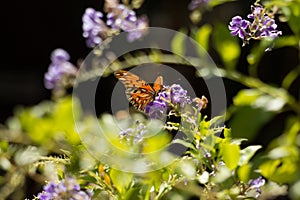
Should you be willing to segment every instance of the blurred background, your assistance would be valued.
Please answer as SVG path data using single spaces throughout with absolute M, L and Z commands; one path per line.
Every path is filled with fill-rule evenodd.
M 85 40 L 82 36 L 82 27 L 81 18 L 84 12 L 87 7 L 92 7 L 98 10 L 102 10 L 103 0 L 77 1 L 52 0 L 47 2 L 30 0 L 28 1 L 8 1 L 2 2 L 0 14 L 1 26 L 1 39 L 0 86 L 0 122 L 4 123 L 7 118 L 12 115 L 14 108 L 18 105 L 23 105 L 28 106 L 36 104 L 43 100 L 51 98 L 51 92 L 44 88 L 43 79 L 44 74 L 47 70 L 50 61 L 49 57 L 52 51 L 57 48 L 62 48 L 69 52 L 71 56 L 71 62 L 76 63 L 78 59 L 83 58 L 91 51 L 86 47 Z M 188 29 L 192 24 L 189 18 L 189 13 L 188 8 L 189 0 L 146 0 L 141 9 L 137 11 L 138 15 L 145 14 L 149 17 L 150 26 L 157 27 L 162 27 L 177 30 L 184 28 Z M 278 86 L 286 74 L 299 63 L 297 50 L 291 47 L 286 47 L 273 51 L 271 54 L 267 52 L 260 63 L 259 72 L 259 77 L 264 81 L 273 85 Z M 240 15 L 244 17 L 250 12 L 250 6 L 255 1 L 249 1 L 245 2 L 240 0 L 216 7 L 213 11 L 207 12 L 203 17 L 203 21 L 198 24 L 199 26 L 205 22 L 213 23 L 220 22 L 228 24 L 232 17 L 236 15 Z M 262 131 L 272 132 L 273 137 L 283 129 L 283 119 L 291 113 L 284 113 L 275 117 Z M 228 104 L 232 103 L 232 98 L 238 91 L 244 87 L 237 83 L 228 80 L 224 80 L 227 91 Z M 247 65 L 246 56 L 252 44 L 243 48 L 238 66 L 238 68 L 241 72 L 247 73 L 246 67 Z M 289 91 L 299 100 L 299 90 L 300 80 L 296 80 Z M 283 30 L 283 35 L 287 35 L 291 32 L 284 23 L 278 23 L 278 30 Z M 217 64 L 222 64 L 215 51 L 211 49 L 210 54 Z M 260 143 L 270 140 L 269 136 L 259 135 L 256 139 Z

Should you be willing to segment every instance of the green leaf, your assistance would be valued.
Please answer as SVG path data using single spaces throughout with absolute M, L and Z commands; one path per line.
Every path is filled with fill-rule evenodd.
M 247 182 L 249 181 L 250 177 L 251 170 L 252 166 L 249 164 L 245 164 L 241 166 L 240 166 L 237 171 L 237 174 L 240 180 L 246 183 Z
M 278 147 L 273 149 L 268 153 L 268 157 L 272 159 L 278 159 L 286 157 L 292 157 L 297 158 L 299 155 L 299 151 L 297 147 L 295 146 L 280 146 Z
M 276 38 L 276 42 L 274 48 L 275 49 L 281 48 L 286 46 L 297 47 L 298 44 L 298 40 L 296 36 L 294 35 L 290 35 L 292 36 L 281 36 L 278 38 Z
M 232 170 L 234 170 L 238 165 L 238 164 L 240 157 L 240 147 L 238 145 L 232 144 L 228 144 L 226 143 L 221 145 L 221 152 L 223 160 L 228 168 Z
M 247 141 L 247 139 L 243 138 L 235 138 L 230 141 L 232 142 L 230 143 L 235 144 L 240 146 L 242 142 Z
M 282 109 L 286 102 L 281 98 L 275 98 L 269 95 L 264 94 L 258 90 L 254 89 L 247 89 L 239 92 L 234 98 L 234 105 L 239 106 L 250 105 L 255 108 L 260 108 L 266 111 L 275 111 L 273 112 L 279 111 Z
M 237 106 L 252 105 L 261 94 L 262 96 L 262 92 L 258 91 L 260 90 L 252 89 L 244 89 L 246 90 L 242 90 L 234 97 L 233 101 L 235 106 L 236 105 Z
M 275 98 L 265 94 L 260 91 L 256 89 L 249 89 L 240 91 L 233 99 L 234 104 L 233 115 L 230 120 L 229 125 L 231 127 L 232 133 L 234 137 L 243 137 L 247 136 L 247 139 L 252 140 L 256 135 L 261 127 L 267 122 L 274 116 L 276 112 L 280 112 L 283 108 L 286 103 L 282 98 Z
M 176 139 L 172 140 L 172 143 L 176 144 L 180 144 L 187 148 L 193 149 L 193 150 L 197 151 L 195 147 L 194 148 L 194 144 L 193 146 L 190 142 L 185 141 L 181 139 Z
M 242 138 L 240 137 L 245 137 L 250 141 L 252 141 L 256 136 L 263 125 L 271 119 L 274 114 L 270 112 L 266 112 L 263 110 L 259 108 L 253 108 L 249 106 L 244 106 L 242 107 L 237 107 L 235 111 L 235 113 L 229 122 L 229 126 L 231 127 L 233 137 Z
M 218 183 L 222 183 L 226 181 L 226 180 L 232 176 L 232 173 L 230 169 L 226 166 L 220 166 L 220 167 L 216 174 L 214 178 L 213 177 L 214 182 Z
M 158 134 L 152 137 L 146 138 L 144 144 L 143 153 L 149 153 L 159 151 L 167 147 L 167 146 L 170 142 L 171 139 L 169 135 L 165 133 L 161 133 L 163 134 Z
M 111 169 L 110 173 L 110 177 L 112 181 L 112 182 L 117 189 L 120 193 L 124 193 L 131 182 L 133 177 L 133 174 L 120 171 L 119 170 Z
M 225 128 L 224 129 L 224 137 L 227 138 L 231 138 L 231 129 Z
M 292 198 L 293 199 L 300 199 L 300 189 L 299 191 L 300 185 L 300 181 L 299 179 L 296 183 L 291 186 L 290 191 L 290 195 Z
M 184 55 L 186 50 L 185 47 L 185 41 L 186 35 L 184 33 L 178 32 L 174 37 L 172 41 L 171 46 L 172 52 L 178 55 L 182 56 Z
M 211 0 L 210 2 L 209 0 L 209 5 L 213 7 L 217 6 L 224 3 L 229 2 L 236 1 L 234 0 Z
M 44 153 L 44 152 L 36 147 L 30 146 L 29 145 L 26 149 L 22 149 L 16 152 L 14 159 L 17 164 L 23 166 L 21 165 L 26 165 L 31 164 L 40 159 Z
M 291 2 L 290 7 L 289 5 L 290 12 L 291 10 L 291 15 L 289 17 L 288 23 L 294 33 L 298 36 L 300 36 L 300 28 L 299 24 L 300 18 L 300 9 L 299 2 L 298 2 L 294 1 L 296 2 Z
M 254 146 L 249 146 L 245 148 L 240 151 L 241 154 L 238 165 L 241 166 L 247 164 L 257 151 L 263 147 L 260 145 L 252 145 Z
M 290 183 L 294 182 L 295 179 L 298 172 L 299 163 L 295 162 L 294 159 L 290 159 L 286 158 L 286 159 L 269 160 L 260 165 L 259 168 L 263 176 L 272 181 L 274 181 L 280 183 Z
M 191 160 L 188 160 L 184 159 L 186 160 L 181 160 L 178 164 L 180 165 L 178 166 L 181 173 L 186 177 L 190 179 L 194 179 L 196 176 L 197 175 L 195 163 Z
M 209 46 L 209 38 L 212 31 L 212 29 L 211 25 L 207 24 L 206 24 L 202 26 L 197 30 L 197 31 L 195 35 L 195 39 L 201 46 L 202 47 L 206 50 L 208 50 Z
M 216 49 L 225 65 L 227 69 L 234 69 L 238 60 L 241 51 L 240 46 L 238 43 L 237 38 L 233 37 L 229 32 L 227 27 L 223 24 L 220 24 L 216 25 L 213 31 L 213 40 L 215 49 Z

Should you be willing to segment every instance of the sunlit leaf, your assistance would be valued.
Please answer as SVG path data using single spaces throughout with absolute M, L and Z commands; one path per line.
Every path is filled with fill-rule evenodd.
M 247 164 L 257 151 L 263 147 L 259 145 L 252 145 L 254 146 L 249 146 L 245 148 L 240 151 L 241 154 L 240 159 L 238 164 L 241 166 Z
M 212 27 L 210 25 L 206 24 L 202 26 L 197 30 L 197 31 L 195 35 L 195 39 L 201 46 L 202 47 L 206 50 L 208 50 L 209 46 L 209 40 L 212 29 Z
M 166 148 L 169 143 L 170 143 L 170 139 L 171 139 L 169 135 L 165 133 L 163 134 L 159 134 L 145 140 L 143 151 L 145 153 L 149 153 L 161 150 L 164 148 Z
M 299 191 L 300 185 L 300 180 L 298 181 L 294 184 L 292 185 L 290 191 L 290 195 L 292 198 L 293 199 L 300 199 L 300 189 Z
M 277 159 L 286 157 L 291 156 L 291 157 L 295 157 L 295 158 L 299 156 L 299 151 L 297 147 L 295 146 L 280 146 L 278 147 L 273 149 L 268 153 L 268 157 L 272 159 Z
M 197 173 L 196 172 L 196 168 L 195 164 L 192 160 L 188 160 L 184 159 L 186 160 L 181 160 L 179 163 L 178 167 L 181 172 L 185 177 L 190 178 L 195 178 Z
M 232 176 L 232 173 L 230 169 L 226 166 L 221 166 L 219 170 L 216 174 L 214 178 L 212 179 L 217 183 L 222 183 Z
M 110 175 L 112 182 L 116 188 L 117 188 L 120 193 L 124 192 L 131 182 L 133 177 L 133 174 L 113 169 L 111 169 L 110 174 Z
M 233 170 L 237 167 L 240 157 L 240 147 L 238 145 L 232 144 L 225 144 L 227 143 L 221 145 L 221 147 L 222 157 L 226 165 L 229 169 Z
M 184 55 L 186 50 L 185 44 L 185 40 L 186 36 L 184 33 L 178 32 L 174 37 L 171 44 L 171 48 L 173 53 L 180 55 Z
M 267 111 L 279 111 L 282 109 L 286 102 L 281 98 L 275 98 L 268 95 L 264 94 L 258 90 L 254 89 L 246 89 L 248 90 L 243 90 L 238 93 L 234 98 L 234 105 L 238 106 L 249 105 L 253 106 L 255 108 L 260 108 Z
M 240 166 L 237 171 L 237 174 L 240 180 L 246 183 L 247 182 L 248 182 L 250 178 L 250 174 L 251 172 L 252 166 L 248 164 L 243 164 L 245 165 Z
M 243 142 L 248 140 L 244 138 L 236 138 L 238 139 L 233 138 L 231 141 L 231 144 L 241 145 L 242 143 Z
M 15 162 L 19 165 L 26 165 L 31 164 L 36 161 L 39 160 L 44 153 L 44 152 L 37 148 L 32 146 L 31 148 L 30 146 L 25 149 L 22 149 L 17 152 L 15 156 Z
M 298 172 L 298 166 L 293 159 L 283 159 L 279 160 L 270 160 L 265 162 L 259 166 L 262 175 L 268 179 L 279 183 L 290 183 L 294 181 L 296 177 L 296 173 Z
M 229 32 L 228 27 L 224 25 L 218 24 L 218 25 L 214 27 L 213 33 L 213 37 L 214 45 L 217 51 L 221 57 L 226 67 L 230 69 L 234 69 L 241 51 L 240 46 L 238 43 L 237 38 L 233 37 Z
M 255 102 L 258 97 L 262 95 L 262 94 L 259 90 L 251 89 L 246 89 L 248 90 L 243 90 L 239 91 L 239 93 L 234 97 L 233 102 L 234 100 L 234 105 L 238 106 L 247 105 L 251 105 Z

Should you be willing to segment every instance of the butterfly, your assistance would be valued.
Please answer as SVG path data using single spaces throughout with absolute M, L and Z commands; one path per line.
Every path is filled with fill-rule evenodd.
M 162 76 L 158 76 L 153 84 L 154 85 L 151 85 L 143 80 L 138 76 L 130 72 L 123 70 L 121 70 L 114 73 L 115 77 L 119 79 L 124 85 L 126 89 L 126 94 L 127 98 L 134 108 L 140 111 L 144 111 L 145 108 L 148 103 L 152 102 L 158 93 L 159 92 L 163 89 L 163 78 Z

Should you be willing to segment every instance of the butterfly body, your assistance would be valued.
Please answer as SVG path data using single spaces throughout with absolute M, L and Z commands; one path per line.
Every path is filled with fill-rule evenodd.
M 127 98 L 129 101 L 137 110 L 144 111 L 146 105 L 153 101 L 158 92 L 162 91 L 163 85 L 163 80 L 162 76 L 157 77 L 152 87 L 149 83 L 148 83 L 143 80 L 138 76 L 130 72 L 123 70 L 121 70 L 117 72 L 116 71 L 115 75 L 124 85 L 126 89 L 126 94 Z

